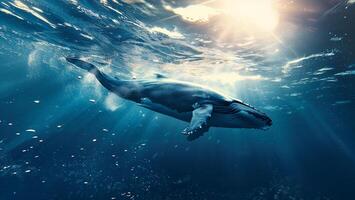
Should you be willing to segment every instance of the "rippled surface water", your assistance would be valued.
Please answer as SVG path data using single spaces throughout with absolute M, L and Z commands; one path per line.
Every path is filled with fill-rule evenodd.
M 184 8 L 200 1 L 116 0 L 99 1 L 81 0 L 36 1 L 24 0 L 2 0 L 0 6 L 0 199 L 193 199 L 353 199 L 355 184 L 354 77 L 355 73 L 354 38 L 355 5 L 353 1 L 279 1 L 280 7 L 292 7 L 291 11 L 280 11 L 280 23 L 273 33 L 254 34 L 230 25 L 217 17 L 201 23 L 189 22 L 170 8 Z M 152 78 L 155 73 L 161 73 L 175 79 L 202 84 L 242 100 L 267 113 L 273 120 L 274 124 L 269 131 L 212 128 L 204 136 L 190 143 L 180 133 L 187 123 L 150 111 L 110 94 L 90 75 L 66 62 L 64 56 L 78 56 L 91 62 L 110 75 L 122 78 Z

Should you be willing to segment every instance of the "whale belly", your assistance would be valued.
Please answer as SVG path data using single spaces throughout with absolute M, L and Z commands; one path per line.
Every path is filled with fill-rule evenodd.
M 257 128 L 261 126 L 262 126 L 254 116 L 247 113 L 248 112 L 241 111 L 236 114 L 213 113 L 210 122 L 210 126 L 218 127 L 235 128 Z
M 237 116 L 234 114 L 229 114 L 213 113 L 213 114 L 210 121 L 210 126 L 216 127 L 235 128 L 253 128 L 253 126 L 249 121 L 245 119 L 241 116 Z
M 240 121 L 237 125 L 236 123 L 236 119 L 234 115 L 232 114 L 227 114 L 213 113 L 213 114 L 210 120 L 210 126 L 217 127 L 234 128 L 238 128 L 242 126 L 242 124 Z
M 173 117 L 180 120 L 184 121 L 189 122 L 192 116 L 192 112 L 179 112 L 175 110 L 161 104 L 155 103 L 146 98 L 143 98 L 140 104 L 141 106 L 151 110 L 168 116 Z

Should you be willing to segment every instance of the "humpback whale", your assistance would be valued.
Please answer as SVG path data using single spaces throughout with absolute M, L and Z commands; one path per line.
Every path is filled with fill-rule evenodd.
M 237 99 L 230 97 L 206 87 L 188 82 L 181 81 L 170 79 L 163 75 L 157 74 L 156 79 L 146 80 L 133 79 L 131 80 L 124 80 L 110 76 L 104 73 L 92 64 L 75 57 L 66 57 L 67 61 L 93 74 L 100 83 L 107 89 L 122 98 L 135 102 L 141 106 L 154 111 L 190 123 L 182 132 L 186 136 L 189 141 L 194 140 L 198 138 L 208 131 L 210 127 L 239 128 L 243 128 L 266 129 L 272 125 L 272 120 L 266 114 L 247 104 Z

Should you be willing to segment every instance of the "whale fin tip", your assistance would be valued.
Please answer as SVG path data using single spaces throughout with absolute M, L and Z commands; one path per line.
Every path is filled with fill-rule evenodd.
M 155 76 L 157 79 L 168 78 L 167 76 L 159 73 L 155 73 Z
M 96 66 L 92 64 L 80 59 L 81 58 L 75 57 L 65 57 L 66 61 L 72 64 L 73 64 L 78 67 L 88 71 L 92 73 L 96 73 L 98 70 Z

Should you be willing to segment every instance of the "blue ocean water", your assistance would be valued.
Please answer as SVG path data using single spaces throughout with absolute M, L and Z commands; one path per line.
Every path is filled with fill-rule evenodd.
M 302 0 L 296 1 L 278 0 L 280 17 L 277 27 L 271 32 L 250 31 L 250 26 L 231 25 L 224 17 L 204 15 L 198 22 L 190 16 L 199 18 L 199 11 L 181 12 L 193 5 L 202 5 L 203 12 L 212 12 L 213 2 L 190 1 L 130 0 L 60 0 L 56 1 L 12 0 L 1 0 L 0 6 L 0 199 L 150 199 L 154 200 L 191 199 L 261 200 L 278 199 L 300 200 L 353 199 L 355 184 L 355 125 L 354 121 L 355 47 L 355 1 L 334 0 L 330 1 Z M 126 79 L 152 78 L 156 72 L 175 79 L 202 84 L 242 100 L 268 114 L 273 120 L 273 126 L 268 130 L 211 128 L 203 137 L 189 143 L 181 132 L 188 124 L 151 111 L 111 94 L 90 75 L 65 61 L 65 56 L 78 56 L 94 64 L 110 75 Z

